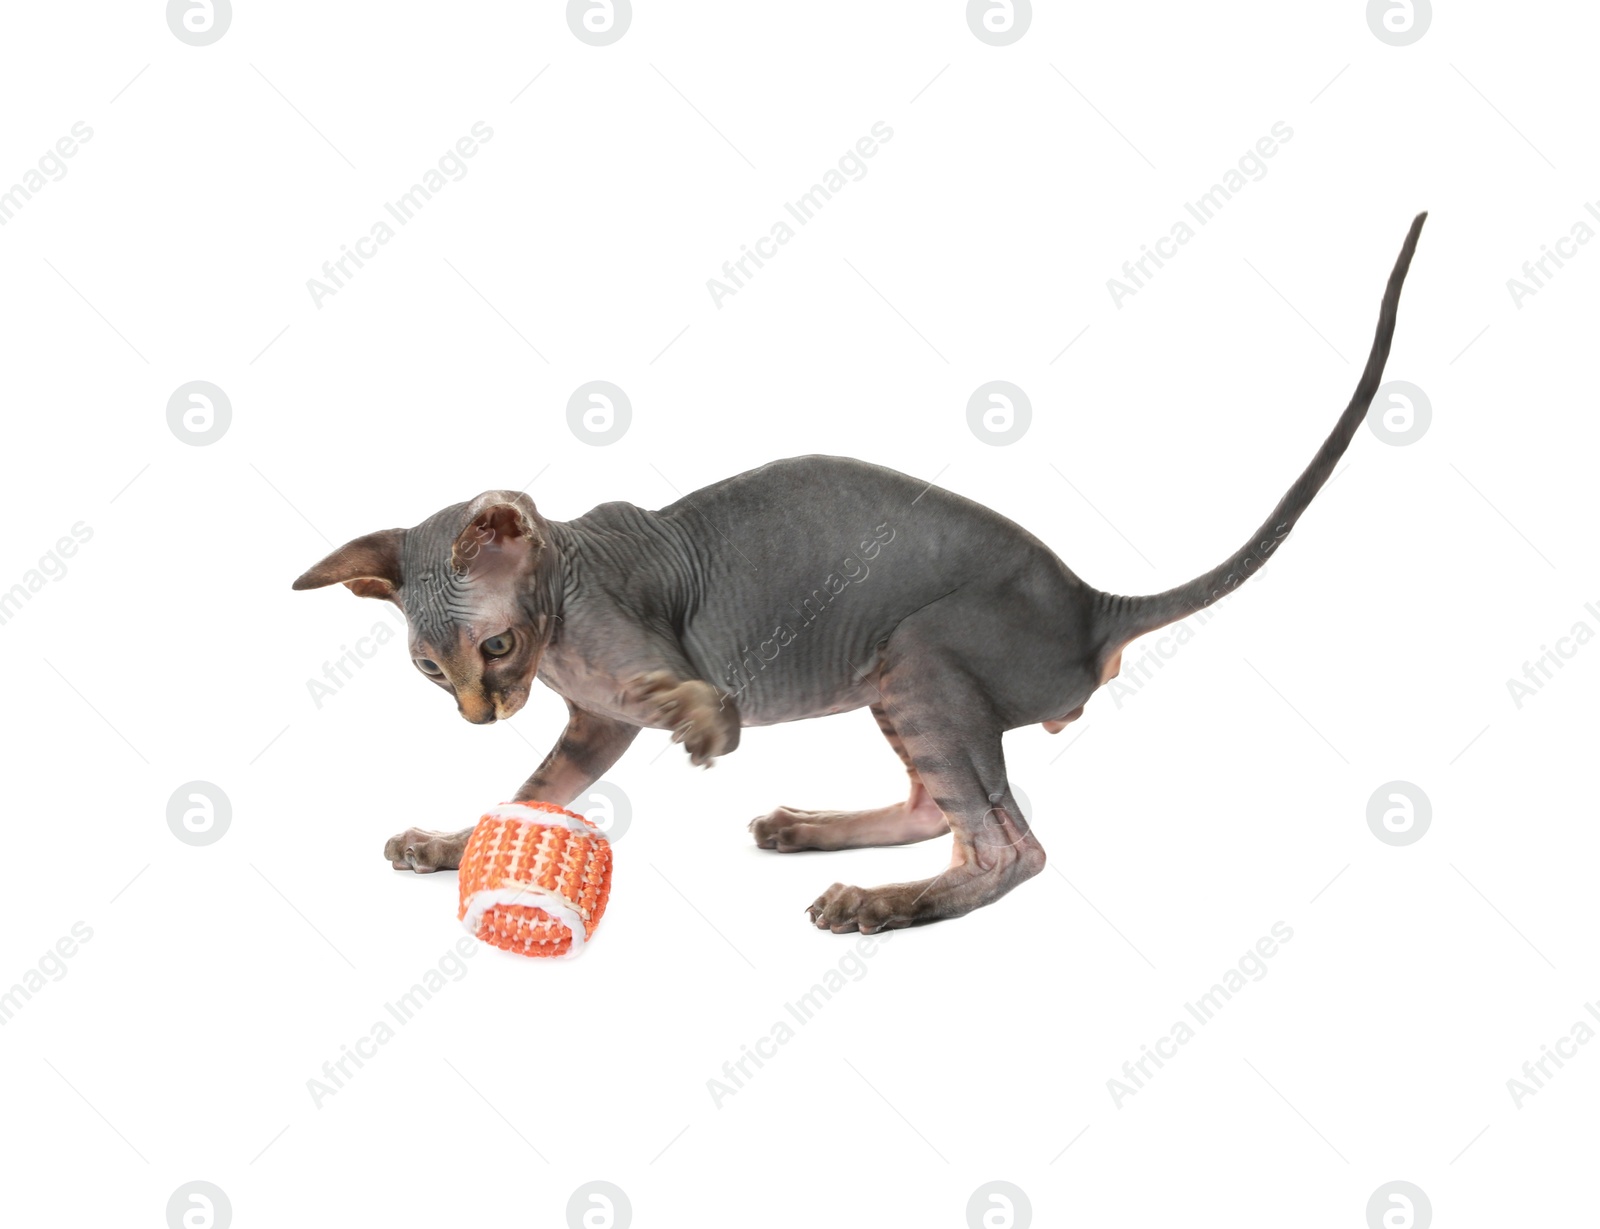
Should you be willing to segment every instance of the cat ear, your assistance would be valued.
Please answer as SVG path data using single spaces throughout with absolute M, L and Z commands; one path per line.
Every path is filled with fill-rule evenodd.
M 341 582 L 358 596 L 393 600 L 402 581 L 401 566 L 401 549 L 405 531 L 400 528 L 372 533 L 356 539 L 337 549 L 295 580 L 292 587 L 296 590 L 316 589 Z
M 468 505 L 466 524 L 452 546 L 451 563 L 458 572 L 480 575 L 507 570 L 518 570 L 530 564 L 543 550 L 544 540 L 537 523 L 538 518 L 532 499 L 520 491 L 497 490 L 483 493 Z

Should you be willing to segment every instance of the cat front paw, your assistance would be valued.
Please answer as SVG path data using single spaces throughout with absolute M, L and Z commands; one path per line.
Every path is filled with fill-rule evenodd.
M 738 714 L 732 700 L 701 680 L 681 680 L 668 671 L 655 671 L 633 678 L 625 689 L 625 698 L 630 707 L 640 711 L 645 726 L 672 730 L 672 741 L 683 744 L 693 764 L 708 767 L 714 759 L 730 752 L 738 747 L 740 727 Z
M 471 828 L 452 833 L 409 828 L 386 841 L 384 855 L 396 870 L 410 870 L 418 874 L 458 868 L 468 839 L 472 832 Z

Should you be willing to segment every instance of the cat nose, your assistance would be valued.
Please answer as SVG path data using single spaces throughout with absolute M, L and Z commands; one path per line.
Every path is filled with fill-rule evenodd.
M 474 724 L 490 724 L 496 721 L 497 715 L 494 706 L 481 698 L 472 701 L 462 700 L 458 703 L 458 710 L 465 719 Z

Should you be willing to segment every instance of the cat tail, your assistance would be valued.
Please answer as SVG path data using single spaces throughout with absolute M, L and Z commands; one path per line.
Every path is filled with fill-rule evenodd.
M 1244 546 L 1216 568 L 1179 586 L 1157 594 L 1140 596 L 1101 595 L 1096 613 L 1096 638 L 1102 670 L 1134 638 L 1189 616 L 1230 593 L 1265 563 L 1290 531 L 1332 473 L 1366 415 L 1381 381 L 1396 323 L 1400 294 L 1427 212 L 1415 217 L 1386 286 L 1372 348 L 1352 399 L 1311 462 Z

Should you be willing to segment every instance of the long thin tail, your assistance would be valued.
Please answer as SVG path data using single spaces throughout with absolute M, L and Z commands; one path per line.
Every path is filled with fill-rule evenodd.
M 1129 597 L 1104 594 L 1097 620 L 1102 656 L 1108 659 L 1130 640 L 1193 614 L 1234 590 L 1270 557 L 1332 473 L 1364 419 L 1381 381 L 1394 330 L 1401 289 L 1427 214 L 1423 212 L 1414 219 L 1386 287 L 1372 349 L 1352 399 L 1311 462 L 1249 541 L 1223 564 L 1189 582 L 1159 594 Z

